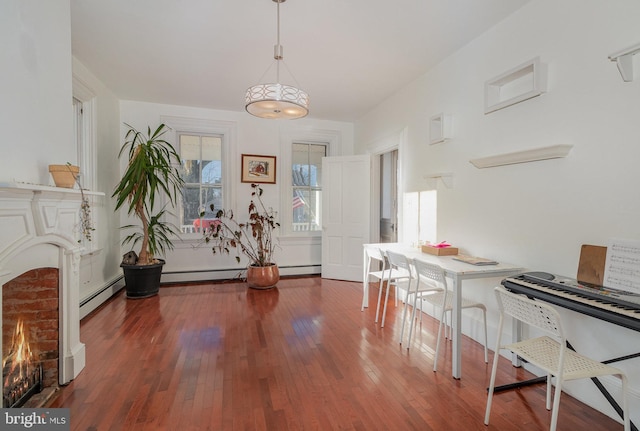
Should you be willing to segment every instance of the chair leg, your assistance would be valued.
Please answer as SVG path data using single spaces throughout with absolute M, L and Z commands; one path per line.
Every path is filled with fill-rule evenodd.
M 444 307 L 442 307 L 442 311 L 440 316 L 440 320 L 438 328 L 438 333 L 435 352 L 434 363 L 433 371 L 436 372 L 437 370 L 437 364 L 439 356 L 439 352 L 441 341 L 441 337 L 443 329 L 443 322 L 445 318 L 445 311 L 446 311 Z
M 365 285 L 363 293 L 363 297 L 361 307 L 361 312 L 364 311 L 365 307 L 366 298 L 367 298 L 369 291 L 369 280 L 367 276 L 367 280 L 365 280 L 366 285 Z
M 383 283 L 384 279 L 381 278 L 379 284 L 379 289 L 377 306 L 375 320 L 374 322 L 377 323 L 379 318 L 380 306 L 381 302 L 382 292 Z
M 562 379 L 558 376 L 556 378 L 556 387 L 554 395 L 551 424 L 550 431 L 556 431 L 558 416 L 559 404 L 560 400 L 562 383 Z
M 489 424 L 490 413 L 492 404 L 492 400 L 494 392 L 495 386 L 495 380 L 497 372 L 497 368 L 499 357 L 500 345 L 503 319 L 501 315 L 498 327 L 498 335 L 494 355 L 489 387 L 484 422 L 485 426 Z
M 485 363 L 488 363 L 488 346 L 487 348 L 488 340 L 487 328 L 486 309 L 482 307 L 484 326 L 484 357 Z
M 402 315 L 402 321 L 400 337 L 400 344 L 402 345 L 404 333 L 406 319 L 407 309 L 409 305 L 410 290 L 410 285 L 408 286 L 405 298 L 405 303 Z
M 552 392 L 552 376 L 551 374 L 547 374 L 547 378 L 546 385 L 547 385 L 546 392 L 546 405 L 545 405 L 547 410 L 551 410 L 552 406 L 552 400 L 551 396 Z
M 412 310 L 411 317 L 409 321 L 409 332 L 407 342 L 407 349 L 409 349 L 410 348 L 411 340 L 413 329 L 415 322 L 414 323 L 418 297 L 417 291 L 414 295 L 414 298 Z
M 386 316 L 387 307 L 388 303 L 388 299 L 390 288 L 390 284 L 387 284 L 387 286 L 384 304 L 383 311 L 381 327 L 384 327 Z
M 623 411 L 623 415 L 624 431 L 630 431 L 630 414 L 628 404 L 628 391 L 627 387 L 628 383 L 627 380 L 626 375 L 622 374 L 618 377 L 620 377 L 622 384 L 622 389 L 623 405 L 622 407 Z

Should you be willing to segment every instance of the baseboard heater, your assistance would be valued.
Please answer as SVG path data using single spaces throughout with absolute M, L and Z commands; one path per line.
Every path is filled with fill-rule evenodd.
M 189 271 L 177 271 L 163 272 L 161 282 L 163 284 L 168 283 L 191 282 L 201 282 L 227 280 L 237 278 L 244 272 L 244 268 L 224 268 L 220 269 L 195 270 Z M 292 265 L 290 266 L 279 266 L 280 276 L 311 275 L 321 274 L 321 265 Z
M 101 305 L 117 292 L 124 288 L 125 284 L 123 276 L 120 276 L 115 279 L 98 290 L 86 298 L 80 301 L 80 319 L 84 318 L 90 313 Z

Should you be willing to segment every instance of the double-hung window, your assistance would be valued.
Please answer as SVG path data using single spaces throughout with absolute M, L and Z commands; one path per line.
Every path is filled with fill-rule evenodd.
M 178 133 L 179 151 L 182 161 L 184 185 L 182 205 L 180 220 L 182 233 L 200 232 L 215 220 L 215 211 L 223 208 L 223 190 L 224 186 L 223 163 L 223 137 L 219 135 L 182 132 Z M 215 210 L 211 210 L 212 204 Z
M 322 165 L 322 158 L 327 155 L 327 144 L 321 143 L 301 143 L 293 142 L 292 147 L 292 226 L 294 232 L 309 231 L 320 231 L 321 227 Z

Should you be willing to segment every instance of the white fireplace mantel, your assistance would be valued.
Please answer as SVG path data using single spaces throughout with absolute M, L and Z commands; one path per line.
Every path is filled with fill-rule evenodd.
M 82 196 L 79 190 L 20 183 L 0 184 L 0 286 L 29 270 L 45 267 L 59 268 L 59 383 L 64 384 L 68 383 L 78 375 L 85 365 L 85 345 L 80 342 L 79 293 L 79 270 L 82 248 L 79 243 L 80 204 Z M 0 314 L 2 308 L 0 295 Z

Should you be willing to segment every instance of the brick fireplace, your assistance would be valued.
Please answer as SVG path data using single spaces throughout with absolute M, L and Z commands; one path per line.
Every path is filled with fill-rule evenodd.
M 43 379 L 45 386 L 70 383 L 85 366 L 85 348 L 79 337 L 79 266 L 82 249 L 78 242 L 78 232 L 81 196 L 78 190 L 25 184 L 0 184 L 0 284 L 2 291 L 0 310 L 3 326 L 1 337 L 4 359 L 11 343 L 10 337 L 19 319 L 23 320 L 26 334 L 32 339 L 34 357 L 43 364 Z
M 56 386 L 58 382 L 59 346 L 59 288 L 58 283 L 59 277 L 57 268 L 38 268 L 26 272 L 6 283 L 2 288 L 2 347 L 3 357 L 14 348 L 13 343 L 17 327 L 20 323 L 25 329 L 27 341 L 35 363 L 43 366 L 42 382 L 44 387 Z

